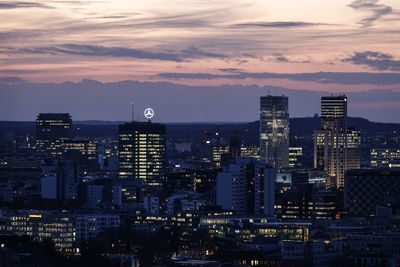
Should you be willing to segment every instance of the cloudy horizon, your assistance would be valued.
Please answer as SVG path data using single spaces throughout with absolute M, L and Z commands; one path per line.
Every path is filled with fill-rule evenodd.
M 257 119 L 258 98 L 271 88 L 271 94 L 286 93 L 291 99 L 291 117 L 311 116 L 319 111 L 319 96 L 343 93 L 349 95 L 349 114 L 383 122 L 400 122 L 400 78 L 400 2 L 395 0 L 368 0 L 306 1 L 286 0 L 280 1 L 218 0 L 214 1 L 200 0 L 146 1 L 61 1 L 40 0 L 36 1 L 0 1 L 0 99 L 1 120 L 32 120 L 38 111 L 55 112 L 62 108 L 76 118 L 124 120 L 129 119 L 129 104 L 131 99 L 143 101 L 142 105 L 153 102 L 162 112 L 161 121 L 197 121 L 215 117 L 219 120 L 237 121 L 236 117 L 246 121 Z M 142 90 L 150 90 L 154 95 L 144 94 Z M 106 97 L 110 104 L 103 99 L 96 99 L 99 95 Z M 127 89 L 123 88 L 128 80 L 132 81 Z M 167 99 L 172 102 L 168 105 L 161 102 Z M 104 111 L 99 103 L 109 108 Z M 96 81 L 88 84 L 85 79 Z M 165 90 L 154 87 L 165 86 Z M 57 89 L 49 90 L 50 85 Z
M 291 117 L 309 117 L 320 113 L 320 96 L 332 95 L 325 91 L 316 91 L 286 88 L 273 86 L 243 85 L 197 86 L 190 86 L 168 82 L 142 82 L 136 81 L 102 82 L 94 80 L 85 79 L 79 82 L 41 83 L 31 83 L 15 78 L 0 82 L 2 93 L 8 97 L 0 97 L 0 120 L 33 121 L 40 112 L 67 112 L 71 114 L 74 120 L 90 120 L 129 121 L 131 117 L 131 101 L 135 102 L 135 119 L 141 121 L 145 120 L 142 113 L 146 107 L 152 107 L 156 113 L 153 121 L 160 122 L 185 122 L 228 121 L 247 122 L 259 120 L 259 97 L 267 94 L 276 95 L 287 95 L 289 99 L 289 112 Z M 393 90 L 376 89 L 367 91 L 343 91 L 348 97 L 348 115 L 354 117 L 360 117 L 379 122 L 400 122 L 398 115 L 400 93 Z

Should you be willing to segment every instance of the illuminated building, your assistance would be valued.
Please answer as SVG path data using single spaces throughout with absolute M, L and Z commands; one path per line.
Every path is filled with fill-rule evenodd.
M 45 239 L 51 239 L 54 243 L 56 249 L 65 253 L 73 253 L 75 250 L 75 242 L 76 238 L 75 233 L 74 221 L 70 214 L 65 214 L 62 212 L 44 211 L 40 212 L 24 211 L 19 211 L 17 212 L 9 212 L 5 214 L 2 214 L 2 218 L 4 225 L 1 226 L 1 232 L 4 234 L 10 234 L 20 236 L 29 236 L 38 241 L 42 241 Z
M 277 194 L 276 199 L 275 211 L 277 219 L 307 219 L 311 218 L 312 207 L 311 198 L 312 186 L 305 184 L 289 190 L 284 191 L 280 194 Z
M 242 145 L 241 147 L 241 151 L 240 155 L 243 157 L 252 157 L 259 160 L 260 158 L 260 150 L 259 146 L 251 145 Z
M 133 218 L 133 219 L 130 225 L 132 227 L 133 231 L 142 232 L 153 232 L 163 227 L 170 225 L 170 220 L 171 222 L 170 216 L 162 215 L 138 215 Z
M 360 148 L 361 143 L 360 132 L 354 129 L 347 128 L 347 98 L 345 95 L 337 96 L 321 97 L 321 130 L 314 131 L 314 168 L 318 170 L 325 171 L 326 175 L 328 188 L 343 188 L 344 184 L 344 173 L 348 169 L 360 168 L 360 159 L 361 155 Z
M 180 228 L 197 228 L 199 224 L 199 215 L 197 212 L 193 212 L 187 211 L 189 212 L 180 212 L 170 217 L 171 225 Z
M 313 210 L 312 211 L 312 219 L 332 219 L 337 218 L 337 195 L 334 193 L 327 191 L 319 191 L 317 192 L 313 192 L 312 199 Z
M 133 220 L 130 225 L 134 231 L 143 232 L 141 231 L 153 232 L 161 228 L 168 228 L 171 226 L 182 228 L 197 228 L 199 224 L 199 214 L 190 212 L 180 212 L 174 215 L 138 215 L 134 216 Z
M 371 167 L 378 168 L 400 168 L 400 149 L 388 148 L 389 149 L 383 148 L 372 148 L 370 152 L 370 163 Z
M 270 216 L 274 216 L 275 172 L 273 168 L 268 168 L 257 160 L 250 157 L 236 157 L 236 163 L 229 165 L 228 171 L 218 173 L 217 178 L 217 190 L 216 194 L 217 198 L 217 204 L 227 210 L 233 210 L 238 214 L 262 214 Z
M 302 147 L 289 147 L 289 168 L 302 168 L 303 164 L 302 163 L 302 155 L 303 157 Z
M 287 168 L 289 163 L 289 124 L 288 101 L 288 97 L 284 96 L 272 96 L 268 95 L 260 98 L 260 154 L 261 162 L 269 165 L 279 171 L 283 168 Z
M 116 179 L 118 180 L 113 180 L 113 184 L 114 186 L 118 186 L 121 188 L 122 196 L 121 194 L 122 199 L 122 203 L 135 202 L 140 198 L 141 191 L 142 193 L 143 184 L 142 180 L 134 179 L 135 180 L 127 179 Z
M 229 146 L 214 146 L 212 151 L 213 157 L 213 161 L 215 165 L 216 168 L 220 168 L 221 166 L 222 155 L 225 154 L 229 153 Z
M 226 168 L 230 163 L 234 163 L 235 159 L 235 157 L 241 156 L 241 150 L 242 142 L 239 136 L 235 135 L 230 137 L 230 142 L 229 147 L 225 148 L 229 150 L 228 151 L 221 154 L 220 157 L 220 161 L 215 163 L 217 163 L 215 167 L 219 167 Z
M 54 156 L 56 155 L 60 155 L 62 151 L 61 147 L 63 142 L 67 141 L 71 139 L 71 130 L 72 121 L 71 116 L 67 113 L 40 113 L 36 120 L 36 150 L 42 152 L 47 152 Z
M 234 144 L 237 142 L 232 142 L 232 141 L 236 141 L 231 139 L 231 144 L 232 145 L 226 146 L 214 146 L 213 149 L 213 161 L 215 164 L 215 168 L 226 167 L 230 163 L 234 162 L 234 158 L 237 156 L 248 157 L 252 157 L 258 159 L 260 158 L 259 153 L 259 147 L 260 146 L 240 144 L 239 142 L 240 147 Z
M 345 177 L 344 198 L 344 203 L 349 215 L 358 216 L 370 216 L 375 214 L 376 206 L 386 198 L 397 197 L 400 195 L 400 170 L 396 169 L 360 169 L 358 170 L 348 170 Z
M 354 169 L 360 169 L 361 163 L 361 135 L 360 131 L 353 128 L 348 128 L 347 130 L 347 134 L 346 138 L 347 142 L 347 170 Z
M 280 222 L 270 221 L 264 218 L 226 218 L 230 222 L 225 224 L 217 224 L 213 226 L 208 226 L 209 230 L 209 233 L 219 239 L 250 244 L 264 241 L 266 242 L 276 239 L 283 241 L 294 241 L 305 242 L 310 240 L 310 233 L 311 223 Z M 200 227 L 205 227 L 202 223 L 207 219 L 205 218 L 200 220 Z M 222 222 L 223 218 L 218 219 Z
M 314 189 L 312 184 L 300 184 L 290 189 L 282 192 L 276 196 L 276 203 L 275 208 L 277 219 L 334 219 L 336 214 L 336 194 L 326 190 L 321 191 Z
M 143 179 L 146 185 L 153 186 L 160 186 L 164 177 L 166 159 L 165 157 L 166 141 L 165 137 L 166 133 L 166 126 L 163 124 L 149 122 L 135 122 L 119 125 L 119 178 L 130 178 Z

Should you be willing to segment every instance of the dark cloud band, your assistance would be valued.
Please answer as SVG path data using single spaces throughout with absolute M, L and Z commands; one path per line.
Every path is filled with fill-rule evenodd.
M 286 79 L 295 81 L 314 82 L 325 84 L 342 84 L 357 85 L 361 84 L 384 85 L 400 84 L 400 73 L 381 73 L 359 72 L 352 72 L 348 73 L 342 72 L 327 72 L 305 73 L 290 74 L 270 73 L 258 73 L 242 72 L 234 70 L 230 73 L 224 70 L 225 73 L 221 74 L 197 73 L 161 73 L 157 75 L 157 77 L 171 80 L 192 79 L 212 80 L 213 79 L 231 79 L 240 80 L 248 78 L 259 79 Z
M 225 58 L 226 55 L 208 52 L 196 47 L 192 46 L 187 49 L 176 52 L 167 53 L 159 52 L 152 52 L 145 50 L 120 47 L 108 47 L 91 45 L 73 44 L 64 44 L 62 45 L 47 47 L 23 48 L 12 51 L 6 51 L 6 53 L 16 53 L 39 54 L 61 54 L 85 56 L 112 57 L 119 57 L 143 59 L 158 60 L 180 62 L 198 58 Z
M 400 71 L 400 60 L 395 60 L 392 55 L 384 53 L 377 52 L 371 51 L 365 51 L 363 52 L 356 52 L 351 56 L 347 58 L 342 59 L 342 62 L 347 62 L 358 65 L 364 65 L 377 70 L 383 70 Z

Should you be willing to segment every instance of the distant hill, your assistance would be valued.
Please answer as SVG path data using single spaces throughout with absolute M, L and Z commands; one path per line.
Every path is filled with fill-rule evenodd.
M 357 117 L 349 117 L 347 123 L 349 127 L 353 127 L 362 131 L 363 132 L 375 133 L 386 132 L 400 132 L 400 124 L 396 123 L 388 123 L 372 122 L 366 119 Z M 312 134 L 314 129 L 319 129 L 321 125 L 320 117 L 308 117 L 304 118 L 290 118 L 290 127 L 291 135 L 297 135 Z
M 80 137 L 88 136 L 93 137 L 112 136 L 116 137 L 118 133 L 118 124 L 123 123 L 119 121 L 73 121 L 73 127 L 74 135 Z M 196 139 L 200 138 L 204 138 L 208 135 L 214 134 L 217 128 L 216 123 L 171 123 L 167 125 L 167 137 L 172 138 L 185 138 L 189 136 Z M 238 135 L 248 143 L 258 143 L 259 133 L 259 121 L 245 123 L 220 123 L 220 132 L 221 136 L 227 139 L 233 135 Z M 363 118 L 351 117 L 348 120 L 348 126 L 357 128 L 363 132 L 378 133 L 400 132 L 400 124 L 392 123 L 387 123 L 371 122 Z M 320 118 L 316 117 L 308 117 L 304 118 L 290 118 L 290 132 L 291 136 L 298 135 L 312 135 L 314 130 L 320 128 Z M 35 136 L 35 122 L 24 122 L 0 121 L 0 138 L 3 132 L 11 132 L 18 136 L 22 136 L 28 134 Z

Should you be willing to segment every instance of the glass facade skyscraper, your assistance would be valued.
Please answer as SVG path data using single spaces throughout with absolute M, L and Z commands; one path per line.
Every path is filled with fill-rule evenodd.
M 278 171 L 284 168 L 287 168 L 289 164 L 289 122 L 288 101 L 288 97 L 284 96 L 272 96 L 268 95 L 260 98 L 260 154 L 261 162 L 269 165 L 273 167 Z
M 119 178 L 130 178 L 143 179 L 145 185 L 152 186 L 160 186 L 164 176 L 166 159 L 165 157 L 166 137 L 166 126 L 163 124 L 149 122 L 132 122 L 119 125 Z

